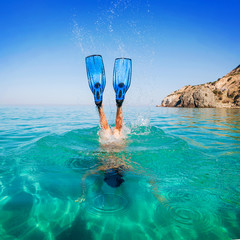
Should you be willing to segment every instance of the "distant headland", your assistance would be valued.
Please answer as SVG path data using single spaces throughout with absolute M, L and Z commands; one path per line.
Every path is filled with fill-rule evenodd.
M 177 107 L 200 108 L 240 108 L 240 65 L 234 69 L 229 73 L 223 77 L 214 82 L 209 82 L 204 84 L 192 86 L 191 85 L 185 86 L 182 88 L 173 92 L 163 99 L 161 105 L 156 106 L 169 107 Z

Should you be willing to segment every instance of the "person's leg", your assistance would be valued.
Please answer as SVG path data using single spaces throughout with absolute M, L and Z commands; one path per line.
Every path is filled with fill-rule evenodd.
M 114 135 L 119 134 L 117 135 L 121 135 L 122 128 L 123 124 L 123 119 L 122 106 L 119 107 L 117 106 L 116 120 L 114 132 L 113 131 Z
M 112 133 L 107 121 L 102 105 L 98 107 L 99 116 L 100 120 L 100 124 L 101 128 L 111 133 Z
M 89 86 L 93 94 L 95 103 L 98 109 L 100 121 L 100 125 L 102 129 L 112 133 L 112 132 L 107 122 L 107 120 L 102 107 L 103 94 L 105 87 L 106 82 L 105 75 L 104 67 L 102 57 L 99 55 L 94 55 L 86 57 L 86 64 Z

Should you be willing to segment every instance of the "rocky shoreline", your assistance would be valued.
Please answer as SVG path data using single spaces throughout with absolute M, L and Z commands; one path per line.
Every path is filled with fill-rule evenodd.
M 173 92 L 163 99 L 161 105 L 157 105 L 157 107 L 177 107 L 200 108 L 240 108 L 240 65 L 223 77 L 214 82 L 209 82 L 204 84 L 192 86 L 191 85 L 185 86 L 182 88 Z

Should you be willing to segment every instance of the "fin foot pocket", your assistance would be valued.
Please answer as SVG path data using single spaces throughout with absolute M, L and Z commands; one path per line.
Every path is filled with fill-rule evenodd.
M 124 100 L 125 99 L 121 100 L 116 100 L 117 107 L 121 107 Z
M 95 101 L 96 106 L 99 108 L 102 106 L 102 101 L 97 102 Z

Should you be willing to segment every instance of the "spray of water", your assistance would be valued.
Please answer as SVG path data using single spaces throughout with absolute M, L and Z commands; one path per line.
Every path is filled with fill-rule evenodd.
M 131 131 L 128 127 L 124 125 L 122 131 L 121 135 L 112 134 L 107 131 L 100 129 L 98 133 L 99 137 L 99 141 L 101 145 L 107 149 L 109 148 L 112 152 L 112 150 L 117 150 L 115 151 L 121 150 L 125 147 L 127 136 Z
M 97 15 L 96 13 L 96 17 L 91 23 L 89 20 L 88 25 L 84 25 L 84 23 L 80 23 L 78 15 L 74 13 L 72 20 L 72 29 L 73 39 L 75 43 L 79 48 L 83 55 L 90 54 L 98 49 L 102 52 L 108 52 L 108 50 L 112 51 L 113 46 L 115 50 L 115 54 L 123 56 L 131 56 L 134 52 L 131 46 L 126 43 L 129 42 L 135 42 L 135 45 L 141 46 L 141 48 L 146 48 L 148 44 L 144 39 L 145 34 L 147 30 L 148 26 L 144 26 L 143 22 L 139 23 L 139 13 L 140 9 L 144 9 L 143 13 L 147 16 L 143 17 L 149 17 L 151 13 L 150 10 L 150 5 L 148 1 L 139 1 L 137 5 L 131 0 L 119 0 L 115 1 L 111 1 L 108 7 L 103 9 L 98 5 L 99 10 Z M 107 44 L 103 44 L 105 38 L 109 40 Z M 109 42 L 110 42 L 112 47 L 109 48 Z
M 106 131 L 103 129 L 98 130 L 99 142 L 102 146 L 111 151 L 118 151 L 123 149 L 126 145 L 128 136 L 133 135 L 146 135 L 150 133 L 150 118 L 142 114 L 139 114 L 136 119 L 135 121 L 130 121 L 132 122 L 123 125 L 121 137 L 120 135 L 115 135 L 108 132 L 110 131 Z M 144 131 L 140 130 L 141 127 L 144 127 Z M 114 128 L 112 128 L 113 132 Z

